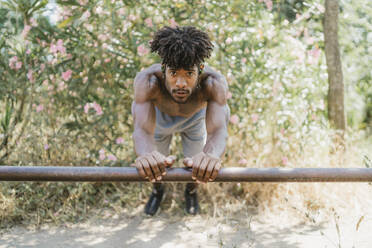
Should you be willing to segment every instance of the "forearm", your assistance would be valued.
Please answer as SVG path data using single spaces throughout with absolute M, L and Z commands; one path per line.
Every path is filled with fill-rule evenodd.
M 133 132 L 132 139 L 133 137 L 135 151 L 137 155 L 137 156 L 141 156 L 147 153 L 150 153 L 156 150 L 155 142 L 154 139 L 153 135 L 149 133 L 142 129 L 137 129 Z
M 208 134 L 207 139 L 207 141 L 203 149 L 203 152 L 219 158 L 223 156 L 226 147 L 227 133 L 225 129 L 220 129 L 222 130 L 218 130 L 211 134 Z

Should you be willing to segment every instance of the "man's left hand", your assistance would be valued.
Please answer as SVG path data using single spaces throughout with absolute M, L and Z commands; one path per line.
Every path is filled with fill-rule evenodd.
M 192 168 L 192 179 L 196 180 L 197 183 L 206 183 L 212 181 L 214 181 L 217 176 L 218 172 L 221 167 L 221 159 L 217 157 L 212 156 L 203 152 L 201 152 L 190 158 L 185 158 L 183 161 L 184 165 Z

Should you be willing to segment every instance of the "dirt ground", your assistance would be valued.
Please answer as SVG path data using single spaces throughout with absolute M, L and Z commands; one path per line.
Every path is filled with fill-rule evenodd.
M 23 226 L 17 226 L 2 233 L 0 237 L 0 248 L 17 247 L 38 247 L 42 248 L 61 247 L 100 247 L 104 248 L 121 247 L 233 247 L 312 247 L 348 247 L 367 248 L 372 247 L 372 215 L 366 216 L 360 221 L 358 230 L 355 229 L 360 218 L 350 218 L 346 220 L 339 220 L 337 229 L 335 220 L 317 225 L 300 223 L 295 225 L 273 224 L 270 218 L 265 218 L 256 214 L 242 213 L 235 213 L 234 217 L 230 216 L 215 218 L 206 215 L 192 216 L 175 216 L 165 212 L 161 212 L 153 217 L 148 217 L 142 214 L 142 206 L 133 213 L 112 214 L 108 213 L 106 218 L 92 216 L 87 222 L 74 224 L 66 223 L 59 226 L 45 224 L 36 229 Z

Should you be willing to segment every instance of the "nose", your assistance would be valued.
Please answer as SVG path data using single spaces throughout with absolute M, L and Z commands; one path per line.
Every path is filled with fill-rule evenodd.
M 178 78 L 176 82 L 176 87 L 179 88 L 185 88 L 187 85 L 186 80 L 182 78 Z

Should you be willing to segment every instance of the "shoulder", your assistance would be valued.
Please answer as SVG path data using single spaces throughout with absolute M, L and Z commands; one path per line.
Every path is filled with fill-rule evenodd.
M 139 72 L 136 77 L 134 81 L 134 99 L 136 103 L 141 103 L 154 100 L 157 96 L 159 92 L 159 85 L 160 83 L 158 78 L 154 75 L 149 75 L 142 72 Z
M 227 102 L 228 84 L 225 77 L 220 73 L 214 70 L 212 74 L 210 66 L 209 68 L 210 70 L 206 71 L 207 75 L 204 76 L 204 80 L 202 82 L 207 98 L 208 101 L 213 101 L 218 103 L 221 105 L 225 105 Z

